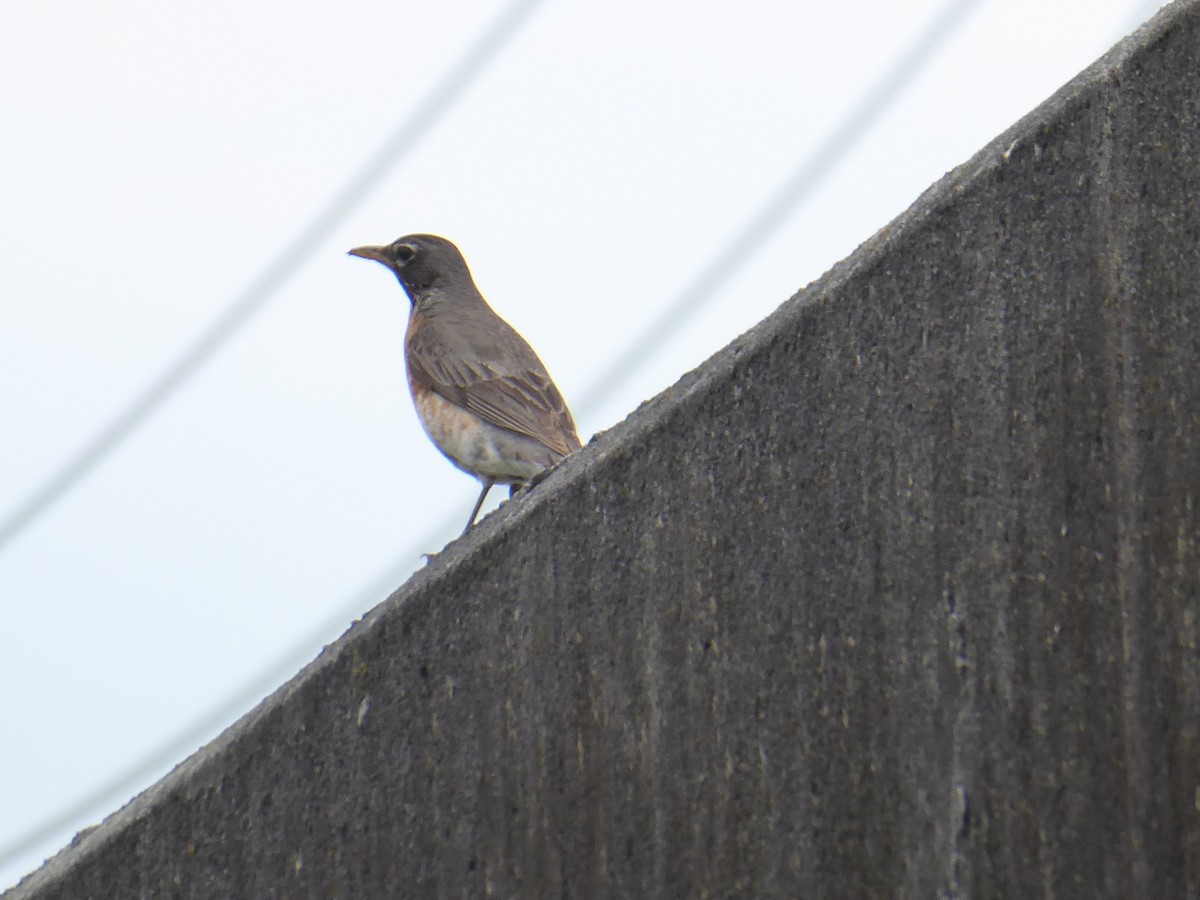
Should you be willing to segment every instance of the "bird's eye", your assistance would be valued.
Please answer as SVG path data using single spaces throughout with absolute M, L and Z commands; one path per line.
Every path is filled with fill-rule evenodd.
M 410 245 L 404 244 L 397 247 L 396 256 L 398 261 L 403 264 L 408 263 L 416 254 L 415 248 Z

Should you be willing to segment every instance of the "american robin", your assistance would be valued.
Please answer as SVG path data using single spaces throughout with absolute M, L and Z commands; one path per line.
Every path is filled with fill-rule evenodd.
M 477 288 L 462 254 L 450 240 L 432 235 L 419 234 L 402 237 L 387 246 L 361 246 L 348 251 L 352 255 L 380 262 L 395 274 L 412 303 L 404 346 L 409 385 L 418 416 L 429 438 L 450 461 L 482 482 L 483 487 L 463 534 L 471 528 L 488 492 L 496 483 L 510 485 L 510 494 L 581 446 L 571 414 L 540 359 L 526 341 L 489 306 Z

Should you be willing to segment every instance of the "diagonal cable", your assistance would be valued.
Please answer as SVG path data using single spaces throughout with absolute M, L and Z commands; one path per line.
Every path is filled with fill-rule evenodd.
M 947 5 L 909 49 L 881 75 L 875 86 L 749 220 L 735 234 L 710 264 L 702 268 L 660 316 L 595 380 L 576 409 L 594 410 L 619 383 L 624 383 L 642 356 L 651 353 L 659 340 L 696 312 L 736 270 L 746 264 L 755 248 L 769 236 L 869 130 L 965 19 L 966 14 L 986 0 L 957 0 Z M 0 849 L 0 867 L 121 798 L 145 781 L 146 773 L 160 768 L 183 755 L 229 721 L 253 699 L 283 682 L 311 657 L 313 647 L 388 592 L 414 567 L 401 561 L 390 566 L 344 604 L 319 627 L 278 657 L 277 661 L 238 693 L 123 773 L 34 828 L 22 838 Z M 439 536 L 454 533 L 454 521 L 447 518 L 402 559 L 414 559 Z
M 314 650 L 348 627 L 346 623 L 378 603 L 381 596 L 387 596 L 413 571 L 413 565 L 406 560 L 417 560 L 430 544 L 423 540 L 414 544 L 399 560 L 384 568 L 358 590 L 335 612 L 328 616 L 255 677 L 248 679 L 238 691 L 108 780 L 0 848 L 0 869 L 71 828 L 80 828 L 100 811 L 110 809 L 146 786 L 147 778 L 186 757 L 229 725 L 234 717 L 251 708 L 312 659 Z M 462 519 L 456 509 L 452 515 L 448 515 L 430 532 L 440 535 L 456 534 Z
M 682 323 L 694 317 L 749 260 L 770 235 L 783 225 L 798 205 L 810 195 L 918 75 L 931 57 L 941 48 L 974 8 L 986 0 L 955 0 L 942 9 L 916 41 L 887 70 L 841 122 L 791 174 L 762 207 L 755 211 L 719 252 L 713 255 L 710 263 L 702 267 L 670 304 L 596 377 L 577 403 L 580 419 L 596 409 L 650 360 L 664 336 L 676 332 Z
M 221 350 L 271 300 L 297 269 L 297 264 L 326 240 L 368 194 L 428 133 L 517 34 L 545 0 L 516 0 L 474 41 L 406 119 L 235 299 L 222 314 L 149 384 L 70 458 L 67 463 L 0 521 L 0 552 L 101 464 Z

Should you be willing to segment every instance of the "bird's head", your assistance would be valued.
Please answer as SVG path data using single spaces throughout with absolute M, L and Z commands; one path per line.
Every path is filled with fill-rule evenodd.
M 360 246 L 349 251 L 350 255 L 379 262 L 394 273 L 415 304 L 421 295 L 435 288 L 443 288 L 463 282 L 472 284 L 470 273 L 462 254 L 452 242 L 440 236 L 421 234 L 403 236 L 387 246 Z

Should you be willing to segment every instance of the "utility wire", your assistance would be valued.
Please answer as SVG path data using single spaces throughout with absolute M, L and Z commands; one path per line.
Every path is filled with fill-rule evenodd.
M 347 623 L 378 603 L 380 597 L 389 595 L 414 568 L 408 560 L 418 559 L 430 546 L 422 539 L 395 563 L 380 572 L 360 589 L 338 610 L 312 629 L 269 667 L 250 679 L 234 694 L 193 722 L 172 738 L 129 766 L 106 783 L 96 788 L 0 849 L 0 869 L 70 828 L 79 828 L 99 811 L 108 809 L 146 786 L 148 778 L 186 757 L 229 725 L 238 716 L 253 707 L 312 660 L 314 650 L 346 628 Z M 461 516 L 456 512 L 441 521 L 433 532 L 442 535 L 453 533 Z
M 653 356 L 657 346 L 716 297 L 720 288 L 755 255 L 771 234 L 784 224 L 795 208 L 811 194 L 908 86 L 974 8 L 986 0 L 956 0 L 945 6 L 907 51 L 888 68 L 874 86 L 758 210 L 754 212 L 709 264 L 701 268 L 683 289 L 597 377 L 578 403 L 581 418 L 596 408 L 619 387 L 627 383 Z
M 72 460 L 27 499 L 0 524 L 0 551 L 82 480 L 227 344 L 288 280 L 298 261 L 313 251 L 436 124 L 528 22 L 543 0 L 518 0 L 505 9 L 455 63 L 415 109 L 334 196 L 237 297 L 209 329 L 201 334 L 168 368 L 74 456 Z M 219 706 L 103 786 L 92 791 L 12 843 L 0 848 L 1 867 L 140 785 L 148 772 L 159 770 L 189 752 L 231 720 L 232 716 L 275 688 L 310 657 L 313 648 L 359 611 L 373 604 L 413 568 L 408 563 L 394 565 L 353 596 L 353 600 L 311 632 L 276 663 Z M 454 525 L 448 518 L 434 533 L 447 534 Z M 401 559 L 415 559 L 425 549 L 422 545 Z
M 295 272 L 300 261 L 312 253 L 403 158 L 409 154 L 517 34 L 545 0 L 516 0 L 474 41 L 406 119 L 239 295 L 205 332 L 201 333 L 165 370 L 70 458 L 68 462 L 0 522 L 0 552 L 103 462 L 224 347 L 264 307 Z
M 864 135 L 949 38 L 971 9 L 985 0 L 956 0 L 944 9 L 922 34 L 806 160 L 785 181 L 764 206 L 748 219 L 710 264 L 704 267 L 655 321 L 595 380 L 577 408 L 585 414 L 596 408 L 617 385 L 626 382 L 643 357 L 650 354 L 661 336 L 675 330 L 698 310 L 735 271 L 747 263 L 754 251 Z M 191 751 L 259 697 L 277 687 L 309 659 L 315 647 L 389 592 L 413 569 L 411 562 L 442 536 L 452 533 L 454 519 L 447 518 L 345 604 L 233 697 L 114 779 L 34 828 L 21 839 L 0 849 L 0 867 L 125 796 L 153 773 Z

